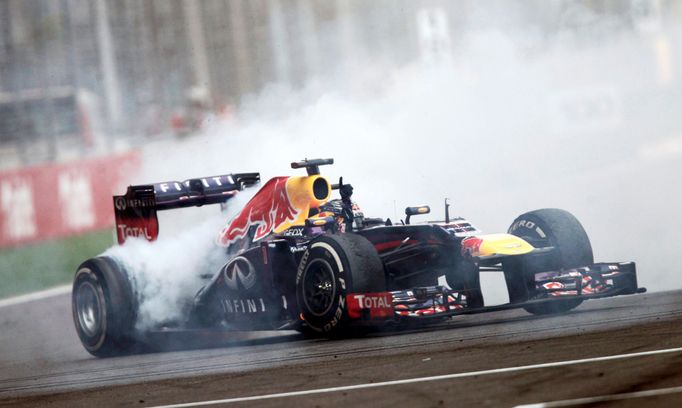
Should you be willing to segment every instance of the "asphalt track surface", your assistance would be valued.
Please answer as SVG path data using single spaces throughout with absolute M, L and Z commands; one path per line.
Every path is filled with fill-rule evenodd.
M 158 337 L 171 351 L 104 359 L 93 358 L 81 347 L 72 326 L 68 294 L 0 307 L 0 406 L 152 406 L 222 400 L 217 406 L 296 406 L 300 407 L 363 406 L 512 406 L 566 400 L 558 406 L 682 406 L 682 290 L 589 301 L 568 314 L 538 318 L 519 309 L 455 318 L 434 328 L 340 340 L 306 339 L 294 332 L 266 332 L 249 341 L 250 335 L 170 334 Z

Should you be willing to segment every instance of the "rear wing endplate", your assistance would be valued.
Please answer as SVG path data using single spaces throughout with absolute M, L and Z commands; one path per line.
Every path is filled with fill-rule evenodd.
M 128 237 L 141 237 L 153 242 L 158 237 L 159 229 L 157 211 L 213 204 L 220 204 L 224 203 L 244 188 L 256 185 L 260 182 L 260 173 L 240 173 L 192 179 L 181 182 L 173 181 L 144 185 L 129 186 L 125 195 L 113 196 L 117 238 L 119 244 L 123 244 Z

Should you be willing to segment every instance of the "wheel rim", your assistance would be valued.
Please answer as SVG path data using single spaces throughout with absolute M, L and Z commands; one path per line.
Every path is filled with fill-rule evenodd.
M 304 300 L 307 310 L 315 316 L 321 316 L 325 314 L 332 308 L 336 291 L 336 281 L 333 270 L 328 262 L 318 259 L 312 261 L 306 269 L 303 285 L 304 295 Z
M 79 324 L 85 334 L 89 337 L 97 335 L 101 327 L 102 317 L 102 312 L 101 301 L 99 292 L 92 283 L 86 281 L 81 283 L 78 288 L 76 294 L 76 308 Z

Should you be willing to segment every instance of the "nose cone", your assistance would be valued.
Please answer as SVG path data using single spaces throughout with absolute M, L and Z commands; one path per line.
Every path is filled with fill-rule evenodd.
M 462 250 L 468 252 L 473 256 L 511 255 L 522 255 L 533 251 L 534 247 L 521 238 L 510 234 L 500 233 L 502 234 L 493 234 L 481 235 L 465 239 L 462 243 Z

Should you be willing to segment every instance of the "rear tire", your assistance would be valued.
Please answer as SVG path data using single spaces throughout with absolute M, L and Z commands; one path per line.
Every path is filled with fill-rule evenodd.
M 126 271 L 114 260 L 108 257 L 98 257 L 87 260 L 79 266 L 74 279 L 72 294 L 72 310 L 75 327 L 81 342 L 88 352 L 97 357 L 105 357 L 130 353 L 135 345 L 135 325 L 137 310 L 137 303 Z
M 536 248 L 552 246 L 557 249 L 545 256 L 533 258 L 527 257 L 526 262 L 522 262 L 521 275 L 524 279 L 529 279 L 534 284 L 534 277 L 535 273 L 551 270 L 566 269 L 589 265 L 594 262 L 591 244 L 583 227 L 577 219 L 569 212 L 559 209 L 541 209 L 526 213 L 516 218 L 508 230 L 509 233 L 520 237 L 527 241 Z M 562 313 L 573 309 L 582 303 L 582 299 L 567 299 L 560 301 L 555 301 L 533 305 L 529 305 L 523 308 L 533 314 L 540 315 Z
M 364 237 L 351 233 L 344 234 L 323 235 L 312 240 L 302 258 L 297 271 L 296 284 L 298 305 L 307 328 L 315 332 L 329 336 L 336 336 L 343 333 L 349 324 L 346 299 L 347 294 L 354 293 L 386 292 L 386 282 L 382 263 L 372 244 Z

